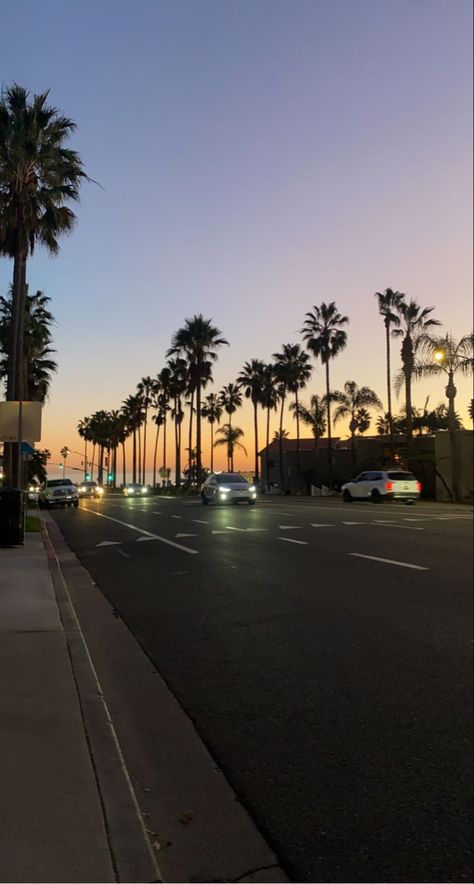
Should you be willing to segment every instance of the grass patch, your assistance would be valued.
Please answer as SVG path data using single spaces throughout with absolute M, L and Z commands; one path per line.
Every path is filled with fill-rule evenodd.
M 41 532 L 41 521 L 39 517 L 33 516 L 28 515 L 26 518 L 26 522 L 25 527 L 26 532 Z

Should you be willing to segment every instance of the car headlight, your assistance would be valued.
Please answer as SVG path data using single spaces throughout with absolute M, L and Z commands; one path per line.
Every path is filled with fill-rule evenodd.
M 100 487 L 98 487 L 95 489 L 95 493 L 99 495 L 99 496 L 104 494 L 104 488 Z
M 249 491 L 253 493 L 254 492 L 256 492 L 256 487 L 252 485 L 252 486 L 249 487 Z
M 144 494 L 148 493 L 147 492 L 147 487 L 146 489 L 145 487 L 141 489 L 141 493 Z
M 219 493 L 226 494 L 230 492 L 231 490 L 231 489 L 226 487 L 223 487 L 219 488 Z
M 130 488 L 128 489 L 127 490 L 127 494 L 133 494 L 134 492 L 134 490 Z

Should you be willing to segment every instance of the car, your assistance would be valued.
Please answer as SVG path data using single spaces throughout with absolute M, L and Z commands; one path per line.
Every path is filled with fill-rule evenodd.
M 104 488 L 95 481 L 83 481 L 78 488 L 79 498 L 101 498 L 104 493 Z
M 344 484 L 341 489 L 342 497 L 345 502 L 350 502 L 354 500 L 370 500 L 375 503 L 390 500 L 401 500 L 409 504 L 413 503 L 420 498 L 421 490 L 421 484 L 410 472 L 398 470 L 373 470 L 364 472 L 351 481 Z
M 42 488 L 39 494 L 38 504 L 40 508 L 46 508 L 52 506 L 73 506 L 77 508 L 79 504 L 79 496 L 77 488 L 70 479 L 65 478 L 61 479 L 48 480 Z
M 129 483 L 123 487 L 123 494 L 128 497 L 129 496 L 137 497 L 142 496 L 148 493 L 148 487 L 137 483 Z
M 217 505 L 227 503 L 236 504 L 240 502 L 246 502 L 250 505 L 255 505 L 257 496 L 257 490 L 255 485 L 251 485 L 241 474 L 232 472 L 210 473 L 210 475 L 201 486 L 201 501 L 203 505 L 207 505 L 211 502 Z
M 34 502 L 38 502 L 39 494 L 39 486 L 33 483 L 29 485 L 28 490 L 28 500 Z

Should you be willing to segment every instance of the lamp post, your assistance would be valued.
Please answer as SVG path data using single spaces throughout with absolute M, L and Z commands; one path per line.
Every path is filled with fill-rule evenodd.
M 448 400 L 448 429 L 450 441 L 451 477 L 451 484 L 453 497 L 456 502 L 459 498 L 458 464 L 456 416 L 455 415 L 455 400 L 457 393 L 457 389 L 454 383 L 454 373 L 452 361 L 447 358 L 448 355 L 444 349 L 439 348 L 433 352 L 433 359 L 442 369 L 448 375 L 448 382 L 445 388 L 445 394 Z

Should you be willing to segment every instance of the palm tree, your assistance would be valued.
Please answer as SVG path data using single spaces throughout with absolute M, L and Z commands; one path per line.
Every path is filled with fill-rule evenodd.
M 122 404 L 122 409 L 127 425 L 132 436 L 132 480 L 135 484 L 137 480 L 137 436 L 143 420 L 143 411 L 141 398 L 137 395 L 130 395 Z
M 63 466 L 63 476 L 65 476 L 66 472 L 66 467 L 67 459 L 70 453 L 70 449 L 66 446 L 65 446 L 60 450 L 60 454 L 63 459 L 64 462 L 62 466 Z
M 369 411 L 366 408 L 360 407 L 355 414 L 356 428 L 358 433 L 362 435 L 369 429 L 371 422 L 371 416 Z
M 196 457 L 197 479 L 198 486 L 202 481 L 201 422 L 201 396 L 202 388 L 212 377 L 212 366 L 218 357 L 216 349 L 229 343 L 223 338 L 219 329 L 212 325 L 212 321 L 199 314 L 185 320 L 184 326 L 175 333 L 172 340 L 172 345 L 166 356 L 183 355 L 188 359 L 190 375 L 195 386 L 196 398 Z
M 221 418 L 223 409 L 216 394 L 212 393 L 206 397 L 202 407 L 202 416 L 207 418 L 211 428 L 210 467 L 211 472 L 213 472 L 214 424 L 219 423 Z
M 79 435 L 84 441 L 84 479 L 87 479 L 88 475 L 88 460 L 87 456 L 88 452 L 87 446 L 89 441 L 92 441 L 92 438 L 90 428 L 90 418 L 86 417 L 79 421 L 77 427 L 77 431 Z
M 171 415 L 174 422 L 175 438 L 175 482 L 176 488 L 179 488 L 181 483 L 181 450 L 182 440 L 181 436 L 182 422 L 184 417 L 183 402 L 183 398 L 189 386 L 189 375 L 187 363 L 184 359 L 177 358 L 168 360 L 168 367 L 170 371 L 169 390 L 170 398 L 172 402 L 171 411 Z
M 226 423 L 216 431 L 216 435 L 222 435 L 222 438 L 214 442 L 214 447 L 225 445 L 227 450 L 228 471 L 234 472 L 234 452 L 235 448 L 241 449 L 247 457 L 247 452 L 243 444 L 239 441 L 244 435 L 243 430 L 238 427 L 233 427 L 230 423 Z
M 283 429 L 279 429 L 274 432 L 273 442 L 274 441 L 278 441 L 281 439 L 285 439 L 289 438 L 289 434 L 287 430 Z
M 86 177 L 79 155 L 65 145 L 76 128 L 74 122 L 61 114 L 56 108 L 47 104 L 48 92 L 31 96 L 27 90 L 15 83 L 0 96 L 0 252 L 13 260 L 12 317 L 10 333 L 7 400 L 21 400 L 25 398 L 23 371 L 23 359 L 27 260 L 37 244 L 44 245 L 52 256 L 58 253 L 60 235 L 72 232 L 76 219 L 68 203 L 78 200 L 81 180 Z M 17 461 L 9 445 L 5 466 L 8 482 L 19 483 Z
M 415 370 L 416 352 L 423 344 L 426 339 L 430 329 L 441 324 L 438 320 L 432 319 L 430 315 L 435 307 L 421 308 L 412 298 L 408 303 L 404 300 L 400 301 L 396 308 L 399 314 L 402 328 L 392 330 L 392 337 L 403 337 L 401 350 L 402 368 L 405 390 L 405 407 L 407 426 L 407 441 L 408 455 L 412 453 L 413 437 L 413 424 L 411 386 Z
M 347 345 L 347 332 L 340 327 L 349 324 L 348 316 L 342 316 L 338 311 L 334 301 L 327 304 L 323 302 L 320 307 L 314 305 L 313 312 L 308 312 L 301 332 L 307 348 L 315 358 L 319 357 L 326 370 L 326 397 L 328 444 L 328 460 L 329 482 L 332 488 L 333 482 L 331 419 L 330 404 L 331 406 L 329 364 Z
M 446 375 L 447 381 L 445 392 L 448 402 L 448 424 L 450 440 L 452 483 L 453 500 L 460 501 L 459 468 L 456 440 L 456 416 L 455 403 L 457 392 L 454 380 L 457 373 L 464 375 L 472 374 L 474 363 L 474 337 L 472 333 L 464 336 L 457 341 L 450 332 L 443 336 L 437 336 L 425 335 L 421 349 L 422 361 L 415 364 L 413 373 L 415 378 L 420 378 Z
M 279 397 L 278 395 L 275 376 L 275 368 L 273 364 L 265 364 L 262 376 L 261 401 L 262 408 L 266 410 L 267 415 L 266 420 L 266 485 L 268 491 L 270 484 L 270 460 L 269 456 L 270 434 L 270 417 L 271 411 L 276 411 Z
M 279 445 L 279 461 L 280 487 L 283 492 L 284 488 L 283 459 L 283 424 L 284 408 L 287 394 L 291 380 L 291 376 L 288 361 L 285 357 L 285 344 L 282 353 L 272 354 L 275 360 L 274 367 L 274 373 L 276 384 L 276 388 L 280 404 L 279 433 L 278 437 Z
M 473 421 L 474 423 L 474 398 L 471 398 L 470 402 L 468 406 L 468 413 L 472 423 Z
M 307 382 L 311 376 L 312 370 L 308 354 L 301 348 L 299 344 L 294 345 L 284 345 L 283 351 L 286 359 L 288 360 L 289 378 L 288 391 L 295 394 L 295 400 L 292 404 L 296 417 L 297 441 L 296 452 L 296 463 L 298 476 L 300 467 L 300 449 L 299 398 L 298 394 L 300 390 L 305 388 Z
M 143 450 L 143 458 L 141 482 L 145 485 L 146 481 L 145 475 L 146 473 L 146 458 L 147 436 L 148 411 L 151 404 L 153 395 L 157 392 L 157 380 L 147 376 L 148 377 L 143 377 L 137 386 L 138 393 L 141 397 L 144 411 L 144 427 Z
M 242 394 L 238 384 L 230 383 L 224 386 L 218 395 L 218 401 L 223 410 L 229 415 L 228 426 L 232 427 L 232 416 L 235 412 L 242 404 Z
M 166 472 L 167 466 L 167 416 L 170 409 L 169 403 L 170 399 L 171 370 L 168 364 L 157 375 L 159 385 L 158 404 L 159 411 L 162 420 L 161 424 L 163 428 L 163 468 Z
M 253 406 L 254 416 L 254 432 L 255 454 L 254 481 L 259 482 L 258 445 L 258 406 L 262 401 L 262 390 L 263 376 L 265 369 L 265 365 L 261 360 L 253 359 L 245 363 L 237 379 L 237 384 L 244 390 L 245 396 L 251 400 Z
M 335 425 L 340 419 L 350 418 L 349 428 L 351 435 L 351 444 L 352 466 L 354 471 L 356 464 L 356 457 L 355 434 L 360 428 L 361 423 L 365 425 L 367 422 L 366 415 L 359 413 L 367 408 L 371 408 L 382 409 L 382 404 L 376 393 L 370 388 L 366 386 L 359 388 L 357 384 L 353 381 L 345 381 L 343 392 L 336 391 L 331 394 L 332 400 L 339 404 L 334 414 L 334 421 Z M 370 414 L 369 417 L 369 423 L 362 432 L 370 426 Z
M 405 297 L 403 293 L 388 288 L 382 293 L 376 291 L 375 295 L 378 300 L 379 313 L 383 318 L 385 327 L 386 339 L 386 365 L 388 416 L 388 434 L 390 438 L 390 447 L 392 463 L 395 463 L 394 456 L 393 421 L 392 412 L 391 363 L 390 343 L 391 341 L 391 333 L 393 328 L 399 328 L 400 324 L 399 308 Z
M 295 402 L 290 406 L 290 410 L 297 412 L 299 419 L 305 424 L 310 427 L 315 441 L 315 449 L 318 448 L 319 441 L 326 431 L 326 407 L 325 398 L 316 394 L 311 396 L 309 407 L 303 403 L 299 403 L 297 408 Z

